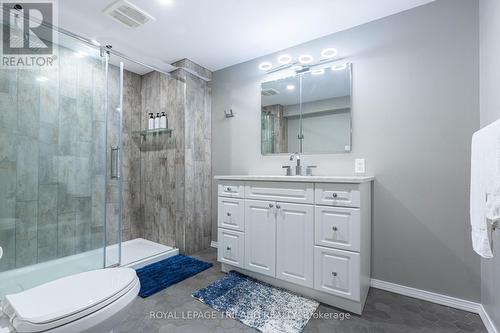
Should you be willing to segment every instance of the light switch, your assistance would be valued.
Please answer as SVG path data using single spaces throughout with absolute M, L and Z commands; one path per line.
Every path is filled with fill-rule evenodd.
M 355 159 L 355 173 L 361 173 L 359 174 L 365 173 L 365 159 Z

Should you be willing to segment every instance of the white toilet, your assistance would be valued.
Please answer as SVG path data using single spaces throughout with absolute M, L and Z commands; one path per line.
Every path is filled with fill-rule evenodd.
M 91 332 L 102 333 L 111 331 L 121 320 L 127 308 L 138 294 L 140 287 L 140 283 L 135 271 L 130 268 L 111 268 L 86 272 L 59 279 L 16 294 L 6 296 L 2 303 L 3 318 L 0 315 L 0 333 L 13 332 L 40 332 L 63 333 Z

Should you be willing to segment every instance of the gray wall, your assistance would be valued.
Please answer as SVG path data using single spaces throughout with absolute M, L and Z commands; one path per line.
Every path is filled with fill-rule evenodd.
M 497 0 L 480 0 L 480 100 L 481 126 L 484 126 L 500 118 L 500 99 L 498 96 L 498 92 L 500 85 L 500 44 L 498 39 L 500 35 L 500 2 Z M 482 287 L 482 303 L 498 329 L 500 329 L 500 250 L 499 246 L 500 242 L 500 232 L 494 234 L 494 259 L 483 259 L 481 267 Z
M 469 231 L 469 168 L 471 134 L 479 127 L 478 2 L 466 0 L 440 0 L 427 5 L 291 48 L 285 51 L 296 56 L 306 51 L 318 54 L 322 48 L 334 46 L 353 63 L 353 152 L 348 154 L 305 156 L 305 162 L 318 165 L 317 174 L 347 175 L 353 173 L 355 157 L 366 158 L 368 173 L 376 176 L 374 187 L 372 274 L 374 278 L 474 301 L 480 300 L 480 261 L 472 251 Z M 279 174 L 283 165 L 288 163 L 286 156 L 261 156 L 260 151 L 260 82 L 264 77 L 257 64 L 265 60 L 275 61 L 277 53 L 214 72 L 213 83 L 212 160 L 213 174 Z M 236 117 L 224 119 L 223 110 L 233 108 Z M 212 190 L 214 208 L 216 197 L 215 181 Z M 214 213 L 212 228 L 215 236 L 216 218 Z

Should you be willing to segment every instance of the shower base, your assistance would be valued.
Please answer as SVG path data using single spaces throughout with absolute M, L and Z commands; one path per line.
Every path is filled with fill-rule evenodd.
M 0 298 L 5 295 L 19 292 L 42 284 L 62 277 L 86 271 L 102 268 L 103 262 L 103 249 L 98 249 L 33 265 L 0 273 Z M 180 250 L 144 239 L 138 238 L 121 243 L 122 247 L 121 255 L 122 257 L 121 266 L 137 269 L 178 254 Z M 118 245 L 113 245 L 106 248 L 106 258 L 107 266 L 118 263 Z

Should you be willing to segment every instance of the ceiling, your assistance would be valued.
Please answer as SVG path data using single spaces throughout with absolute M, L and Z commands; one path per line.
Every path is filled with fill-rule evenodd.
M 113 45 L 113 48 L 137 60 L 168 70 L 168 64 L 184 58 L 188 58 L 213 71 L 217 70 L 271 53 L 317 38 L 431 2 L 434 0 L 311 0 L 305 1 L 271 0 L 128 0 L 152 15 L 157 20 L 135 29 L 125 27 L 105 15 L 101 12 L 113 0 L 64 0 L 59 2 L 59 24 L 62 28 L 90 39 L 96 39 L 102 43 Z

